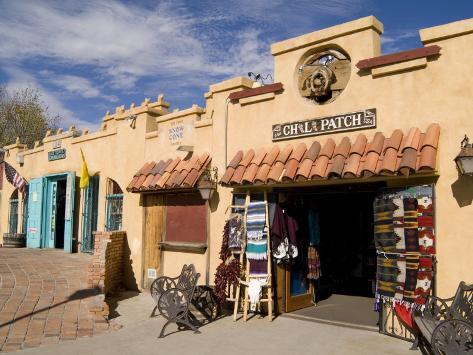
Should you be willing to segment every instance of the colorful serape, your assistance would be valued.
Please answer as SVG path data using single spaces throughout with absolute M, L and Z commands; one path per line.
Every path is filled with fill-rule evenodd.
M 257 240 L 263 238 L 263 234 L 266 222 L 266 202 L 251 202 L 247 207 L 246 225 L 247 235 L 248 240 Z
M 262 238 L 257 240 L 250 239 L 248 238 L 247 242 L 246 251 L 246 255 L 248 259 L 259 260 L 266 260 L 267 258 L 267 241 L 266 236 Z
M 249 259 L 250 268 L 249 269 L 249 274 L 252 275 L 266 275 L 268 272 L 268 261 L 266 260 L 259 260 Z
M 309 279 L 316 280 L 320 278 L 321 274 L 321 266 L 319 253 L 317 247 L 313 246 L 309 246 L 308 249 L 308 270 L 307 279 Z

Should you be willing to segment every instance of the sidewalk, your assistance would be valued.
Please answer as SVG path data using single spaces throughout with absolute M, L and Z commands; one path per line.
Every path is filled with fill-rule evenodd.
M 14 249 L 0 248 L 0 351 L 10 351 L 48 344 L 54 344 L 64 340 L 72 340 L 84 336 L 88 337 L 102 333 L 108 329 L 108 324 L 103 318 L 94 316 L 88 309 L 88 300 L 98 292 L 87 288 L 87 268 L 90 261 L 90 256 L 85 254 L 67 254 L 61 250 L 41 249 Z
M 154 304 L 148 294 L 140 294 L 139 296 L 120 301 L 116 311 L 122 315 L 115 320 L 124 325 L 121 330 L 109 332 L 98 337 L 80 339 L 76 341 L 66 341 L 56 345 L 25 350 L 18 354 L 46 354 L 50 355 L 101 354 L 221 354 L 229 355 L 254 354 L 363 354 L 419 354 L 408 350 L 411 344 L 406 342 L 372 332 L 317 323 L 283 317 L 279 317 L 272 322 L 255 317 L 245 323 L 241 320 L 233 322 L 231 316 L 221 319 L 201 328 L 202 334 L 195 334 L 191 331 L 182 331 L 171 334 L 162 339 L 157 338 L 164 322 L 161 317 L 148 318 Z M 175 325 L 169 325 L 166 335 L 177 330 Z

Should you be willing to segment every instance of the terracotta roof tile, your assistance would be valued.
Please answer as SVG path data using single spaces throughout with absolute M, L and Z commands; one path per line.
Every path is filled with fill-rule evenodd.
M 229 183 L 236 169 L 230 166 L 227 168 L 220 181 L 221 184 L 225 185 Z
M 267 177 L 267 181 L 279 182 L 279 180 L 282 174 L 284 169 L 284 165 L 282 162 L 278 161 L 276 161 L 271 168 L 269 172 Z
M 290 155 L 291 155 L 293 148 L 291 145 L 287 145 L 282 151 L 280 151 L 276 159 L 276 162 L 280 162 L 283 164 L 285 164 Z
M 271 166 L 272 166 L 274 162 L 278 156 L 280 152 L 280 148 L 276 145 L 272 147 L 272 148 L 268 153 L 263 160 L 262 164 L 267 164 Z
M 259 166 L 253 163 L 251 163 L 247 168 L 242 178 L 242 182 L 247 183 L 252 183 L 255 177 L 258 170 Z
M 262 164 L 259 168 L 255 177 L 254 182 L 257 183 L 266 183 L 267 177 L 271 167 L 269 164 Z
M 389 137 L 388 143 L 385 149 L 390 148 L 392 148 L 396 150 L 396 151 L 399 150 L 400 145 L 403 137 L 403 134 L 401 130 L 398 129 L 394 131 L 393 132 L 390 138 Z
M 384 135 L 380 132 L 377 132 L 368 146 L 366 152 L 368 153 L 372 152 L 376 152 L 378 155 L 381 154 L 385 139 Z
M 295 146 L 289 143 L 282 151 L 276 144 L 269 150 L 260 149 L 256 155 L 252 150 L 244 154 L 238 151 L 240 161 L 236 169 L 229 165 L 220 182 L 224 185 L 247 184 L 272 184 L 276 183 L 317 179 L 350 178 L 365 178 L 377 175 L 405 175 L 417 173 L 435 171 L 437 150 L 440 132 L 438 124 L 431 124 L 424 134 L 417 128 L 412 128 L 406 136 L 401 130 L 395 130 L 387 139 L 382 133 L 378 132 L 371 136 L 370 144 L 365 134 L 359 134 L 352 145 L 346 136 L 336 145 L 334 139 L 328 138 L 322 148 L 318 141 L 313 141 L 309 149 L 302 142 Z
M 139 188 L 142 189 L 147 188 L 154 178 L 154 175 L 149 174 L 144 181 Z
M 350 141 L 348 137 L 344 137 L 340 143 L 339 143 L 335 149 L 333 156 L 339 155 L 344 156 L 342 157 L 347 158 L 350 151 L 351 145 Z
M 167 172 L 172 172 L 176 167 L 179 163 L 181 159 L 178 157 L 176 157 L 165 169 L 164 171 Z
M 331 138 L 329 138 L 326 142 L 319 154 L 319 158 L 320 156 L 324 156 L 328 158 L 329 160 L 332 156 L 335 148 L 335 143 L 333 139 Z
M 361 155 L 357 154 L 351 154 L 347 160 L 344 169 L 343 174 L 343 178 L 356 178 L 360 164 L 361 159 Z
M 421 151 L 419 164 L 418 169 L 421 170 L 435 170 L 436 164 L 437 149 L 433 147 L 430 145 L 425 145 L 422 149 Z
M 240 162 L 243 158 L 243 151 L 239 150 L 241 151 L 238 151 L 228 165 L 228 166 L 233 168 L 236 169 L 236 168 Z
M 246 170 L 244 166 L 240 165 L 236 168 L 236 169 L 230 181 L 231 184 L 240 184 L 242 180 L 245 170 Z
M 255 153 L 253 149 L 251 149 L 247 151 L 247 152 L 241 161 L 240 160 L 239 166 L 247 167 L 250 163 L 254 157 Z
M 283 181 L 290 181 L 294 179 L 296 174 L 299 163 L 299 161 L 295 159 L 289 159 L 285 166 L 284 172 L 282 178 Z
M 256 153 L 251 163 L 256 165 L 259 166 L 261 165 L 263 160 L 265 157 L 267 153 L 265 149 L 264 148 L 260 148 Z
M 180 158 L 161 160 L 158 162 L 151 162 L 144 165 L 137 173 L 128 186 L 126 190 L 133 192 L 156 191 L 163 189 L 170 189 L 194 187 L 196 182 L 206 165 L 210 162 L 209 156 L 206 152 L 199 157 L 195 155 L 185 160 L 181 160 Z
M 396 149 L 392 147 L 388 147 L 385 151 L 385 153 L 380 170 L 380 174 L 385 175 L 393 175 L 396 169 L 397 155 L 397 151 Z
M 403 146 L 402 146 L 400 150 L 401 150 L 403 154 L 406 148 L 411 148 L 415 150 L 417 150 L 419 146 L 420 137 L 421 131 L 417 128 L 411 128 L 407 136 Z
M 426 146 L 430 146 L 436 149 L 438 148 L 438 144 L 440 132 L 440 126 L 436 123 L 430 125 L 427 129 L 425 134 L 425 138 L 420 149 L 422 149 Z
M 327 166 L 328 168 L 329 158 L 325 155 L 320 155 L 313 166 L 310 173 L 310 179 L 317 178 L 323 178 L 326 176 Z
M 407 147 L 406 147 L 403 152 L 402 159 L 401 157 L 400 167 L 399 169 L 403 175 L 409 175 L 412 169 L 414 172 L 416 168 L 417 154 L 417 150 L 413 148 Z
M 341 177 L 346 159 L 343 155 L 339 154 L 338 154 L 332 159 L 331 163 L 332 163 L 329 170 L 327 175 L 330 177 Z
M 376 170 L 377 163 L 379 158 L 379 154 L 375 151 L 369 151 L 367 155 L 366 154 L 366 158 L 361 167 L 361 175 L 365 177 L 371 176 L 371 175 L 375 174 Z
M 359 156 L 363 155 L 364 152 L 366 147 L 367 141 L 367 137 L 363 134 L 359 134 L 356 139 L 354 144 L 351 146 L 350 153 L 348 154 L 353 154 L 355 153 L 361 155 Z

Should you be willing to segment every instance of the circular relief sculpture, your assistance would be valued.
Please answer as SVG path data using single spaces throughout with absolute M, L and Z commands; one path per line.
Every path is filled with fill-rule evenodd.
M 317 104 L 325 104 L 334 100 L 345 88 L 350 78 L 351 64 L 349 57 L 338 49 L 328 49 L 311 55 L 304 60 L 298 71 L 298 85 L 301 95 Z

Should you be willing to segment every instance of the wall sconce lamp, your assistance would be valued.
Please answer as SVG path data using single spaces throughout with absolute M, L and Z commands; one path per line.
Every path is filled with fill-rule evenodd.
M 176 150 L 179 151 L 187 152 L 188 153 L 192 153 L 194 150 L 194 146 L 188 145 L 179 145 Z
M 199 191 L 203 200 L 207 201 L 211 199 L 213 195 L 217 188 L 218 176 L 218 167 L 212 167 L 214 168 L 209 167 L 208 169 L 204 170 L 199 181 L 198 186 Z
M 466 134 L 461 143 L 461 148 L 460 153 L 456 156 L 454 160 L 460 173 L 463 175 L 473 176 L 473 144 L 469 143 L 469 139 Z

